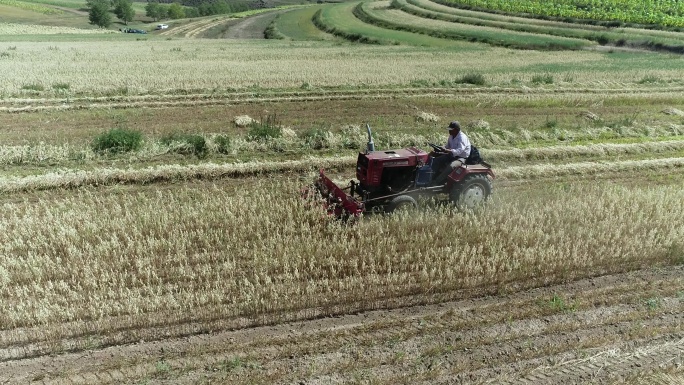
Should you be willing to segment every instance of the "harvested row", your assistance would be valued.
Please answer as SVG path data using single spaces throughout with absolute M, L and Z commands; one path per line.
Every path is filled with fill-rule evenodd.
M 185 107 L 274 102 L 341 101 L 347 100 L 388 99 L 400 97 L 446 98 L 468 102 L 476 96 L 481 104 L 510 104 L 552 99 L 555 104 L 566 105 L 573 105 L 595 101 L 598 95 L 611 94 L 600 98 L 608 100 L 633 97 L 652 100 L 663 99 L 677 99 L 684 89 L 679 86 L 653 88 L 649 87 L 639 87 L 624 83 L 607 85 L 602 88 L 570 87 L 558 88 L 526 87 L 503 87 L 499 88 L 473 87 L 462 88 L 429 86 L 421 87 L 369 87 L 361 89 L 338 90 L 334 89 L 290 90 L 266 90 L 259 92 L 233 91 L 163 95 L 155 93 L 140 95 L 126 95 L 62 97 L 58 96 L 7 98 L 0 101 L 0 113 L 42 112 L 93 109 L 100 109 Z
M 684 140 L 666 140 L 624 144 L 608 143 L 600 143 L 588 145 L 564 145 L 508 149 L 479 147 L 489 163 L 537 160 L 561 160 L 567 162 L 577 158 L 589 158 L 593 161 L 608 160 L 615 156 L 651 156 L 658 154 L 662 157 L 672 157 L 684 151 Z M 82 162 L 103 159 L 90 148 L 70 145 L 51 145 L 40 143 L 36 145 L 0 146 L 0 165 L 55 165 L 77 159 Z M 319 137 L 305 136 L 301 138 L 294 136 L 279 140 L 271 139 L 271 143 L 264 143 L 246 140 L 242 138 L 233 139 L 225 150 L 244 153 L 256 150 L 267 150 L 271 148 L 295 151 L 309 151 L 316 148 L 339 149 L 348 149 L 352 146 L 362 148 L 365 139 L 359 130 L 349 130 L 342 135 L 326 132 Z M 140 163 L 176 150 L 175 144 L 165 145 L 152 141 L 131 155 Z M 437 135 L 427 136 L 399 134 L 392 138 L 392 147 L 407 147 L 417 144 L 432 142 L 440 143 L 441 137 Z M 482 134 L 475 133 L 471 136 L 480 143 L 489 144 L 503 140 L 503 138 L 494 139 L 490 137 L 485 139 Z M 219 152 L 219 146 L 215 143 L 217 136 L 206 138 L 207 152 Z M 387 147 L 381 140 L 377 142 Z M 289 168 L 283 164 L 283 169 Z
M 556 146 L 540 147 L 521 149 L 488 149 L 483 150 L 487 155 L 487 159 L 494 161 L 509 162 L 514 159 L 560 159 L 567 160 L 576 157 L 583 157 L 593 159 L 609 156 L 637 154 L 647 154 L 651 155 L 671 151 L 680 151 L 684 150 L 684 141 L 668 141 L 622 144 L 604 143 L 589 145 L 578 145 Z
M 505 30 L 488 26 L 468 25 L 459 24 L 462 20 L 450 20 L 446 21 L 429 19 L 420 16 L 416 16 L 397 10 L 387 9 L 390 3 L 385 1 L 363 2 L 354 8 L 354 15 L 368 23 L 393 30 L 412 32 L 443 38 L 486 43 L 492 45 L 518 49 L 541 50 L 555 50 L 559 49 L 576 50 L 584 48 L 590 45 L 589 41 L 563 37 L 555 37 L 542 34 L 537 34 Z
M 254 174 L 310 171 L 321 168 L 349 168 L 356 163 L 356 156 L 338 156 L 331 158 L 310 158 L 302 160 L 282 161 L 264 161 L 233 163 L 203 163 L 188 165 L 172 164 L 142 168 L 117 169 L 113 168 L 102 168 L 94 170 L 65 170 L 37 175 L 0 178 L 0 192 L 9 193 L 58 189 L 67 189 L 91 186 L 129 184 L 145 184 L 166 182 L 189 181 L 199 179 L 216 180 L 226 178 L 250 176 Z M 609 160 L 598 162 L 587 162 L 556 164 L 538 164 L 519 166 L 507 166 L 495 168 L 497 179 L 510 180 L 541 179 L 568 176 L 608 175 L 635 171 L 640 169 L 666 173 L 676 172 L 684 167 L 684 158 L 666 158 L 618 161 Z

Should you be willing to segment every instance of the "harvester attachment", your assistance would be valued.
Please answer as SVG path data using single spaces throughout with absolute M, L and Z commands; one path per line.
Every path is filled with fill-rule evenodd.
M 329 215 L 333 215 L 338 219 L 344 220 L 361 216 L 364 210 L 364 204 L 352 196 L 347 194 L 345 190 L 352 189 L 353 185 L 343 189 L 337 186 L 331 179 L 327 177 L 321 168 L 318 178 L 315 180 L 312 193 L 319 194 L 323 199 L 323 203 Z

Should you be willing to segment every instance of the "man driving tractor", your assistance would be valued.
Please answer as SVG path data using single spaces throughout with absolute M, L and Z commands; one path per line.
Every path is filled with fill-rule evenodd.
M 470 142 L 466 134 L 461 131 L 460 125 L 458 121 L 453 121 L 448 125 L 449 135 L 445 148 L 445 152 L 433 152 L 430 154 L 433 158 L 431 166 L 433 171 L 433 175 L 436 175 L 432 182 L 433 186 L 441 185 L 445 183 L 448 175 L 454 170 L 464 164 L 466 159 L 470 156 L 471 148 Z

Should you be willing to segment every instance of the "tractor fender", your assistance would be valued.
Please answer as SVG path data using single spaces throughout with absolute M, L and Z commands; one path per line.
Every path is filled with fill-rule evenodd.
M 465 165 L 457 168 L 452 171 L 447 178 L 447 182 L 449 190 L 453 184 L 463 181 L 467 176 L 477 174 L 482 174 L 486 175 L 492 179 L 496 178 L 494 174 L 490 168 L 482 167 L 481 166 L 476 168 L 474 167 Z

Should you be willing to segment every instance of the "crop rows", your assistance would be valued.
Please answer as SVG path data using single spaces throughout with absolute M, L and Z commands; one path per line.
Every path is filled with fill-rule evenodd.
M 674 124 L 658 127 L 590 127 L 583 130 L 566 130 L 520 129 L 516 132 L 505 130 L 497 131 L 478 129 L 475 122 L 466 125 L 468 133 L 481 149 L 488 160 L 495 162 L 508 162 L 520 160 L 543 159 L 569 160 L 574 158 L 589 157 L 596 160 L 619 155 L 648 156 L 654 154 L 675 155 L 683 151 L 682 140 L 672 140 L 684 136 L 684 127 Z M 267 150 L 301 152 L 309 152 L 318 150 L 345 151 L 364 148 L 367 138 L 366 133 L 358 125 L 348 125 L 339 132 L 321 129 L 297 132 L 289 128 L 283 128 L 283 137 L 264 140 L 252 139 L 245 135 L 229 138 L 229 143 L 219 147 L 217 140 L 227 136 L 208 134 L 201 136 L 205 141 L 207 153 L 217 155 L 221 153 L 240 154 Z M 78 160 L 82 163 L 106 160 L 111 156 L 102 156 L 86 145 L 64 144 L 60 145 L 41 142 L 33 145 L 0 145 L 0 165 L 65 165 L 70 161 Z M 377 133 L 375 140 L 379 147 L 387 148 L 415 146 L 422 147 L 427 143 L 439 143 L 444 139 L 437 133 L 424 134 L 412 133 L 410 128 L 399 130 L 391 135 L 383 132 Z M 187 151 L 187 143 L 174 141 L 167 143 L 151 138 L 144 141 L 140 149 L 130 154 L 130 158 L 143 163 L 165 154 Z M 590 141 L 598 143 L 587 145 L 570 144 L 566 145 L 559 144 L 570 141 Z M 611 140 L 639 140 L 638 143 L 610 143 Z M 554 146 L 538 146 L 538 142 L 559 143 Z M 510 146 L 535 146 L 523 149 Z
M 684 88 L 675 83 L 671 86 L 643 87 L 627 81 L 592 81 L 591 87 L 574 86 L 567 82 L 562 82 L 563 87 L 544 87 L 535 82 L 536 78 L 554 77 L 548 75 L 521 73 L 512 77 L 513 85 L 509 84 L 495 88 L 483 87 L 472 87 L 454 88 L 459 80 L 440 81 L 416 79 L 407 87 L 390 87 L 380 86 L 363 89 L 350 88 L 344 89 L 308 87 L 294 91 L 290 89 L 281 90 L 218 90 L 185 94 L 180 90 L 167 94 L 157 92 L 141 95 L 128 95 L 127 89 L 104 96 L 75 96 L 60 94 L 55 97 L 29 96 L 8 98 L 0 101 L 0 113 L 46 112 L 53 111 L 141 108 L 149 107 L 166 108 L 236 104 L 245 105 L 263 103 L 370 100 L 385 100 L 400 96 L 437 99 L 442 98 L 472 104 L 473 96 L 477 97 L 480 105 L 512 105 L 526 103 L 554 104 L 564 106 L 591 105 L 596 102 L 598 95 L 609 93 L 603 99 L 610 103 L 637 98 L 644 100 L 670 100 L 675 103 Z M 488 82 L 505 82 L 505 75 L 493 74 L 483 78 Z M 678 114 L 676 108 L 670 115 Z M 645 83 L 641 79 L 636 83 Z
M 589 42 L 563 37 L 556 37 L 548 35 L 527 33 L 510 30 L 503 34 L 501 29 L 486 26 L 474 25 L 470 26 L 450 21 L 436 20 L 408 14 L 404 12 L 395 10 L 385 10 L 390 3 L 377 1 L 370 3 L 360 3 L 354 10 L 354 15 L 364 21 L 386 28 L 420 33 L 443 38 L 487 43 L 493 45 L 522 49 L 566 49 L 577 50 L 587 46 Z
M 533 184 L 522 194 L 514 189 L 499 189 L 491 206 L 479 213 L 460 213 L 445 205 L 428 206 L 409 221 L 404 216 L 370 217 L 349 227 L 327 221 L 317 204 L 300 199 L 299 190 L 304 182 L 287 182 L 277 178 L 270 181 L 219 182 L 181 185 L 164 189 L 140 187 L 102 191 L 81 188 L 69 194 L 38 195 L 28 200 L 4 203 L 0 223 L 0 303 L 4 310 L 0 318 L 1 339 L 6 347 L 38 343 L 35 352 L 43 354 L 53 349 L 82 349 L 82 343 L 62 345 L 61 338 L 100 334 L 103 344 L 126 342 L 140 326 L 163 328 L 193 322 L 203 328 L 239 322 L 242 317 L 256 323 L 266 323 L 320 312 L 341 313 L 385 306 L 422 293 L 449 295 L 457 291 L 514 284 L 535 285 L 566 281 L 594 275 L 681 261 L 683 228 L 681 224 L 683 195 L 679 186 L 627 187 L 578 183 L 574 187 Z M 454 231 L 432 232 L 435 227 L 458 229 L 458 250 L 453 243 Z
M 7 76 L 0 89 L 2 99 L 29 99 L 59 98 L 67 109 L 72 100 L 86 96 L 121 97 L 147 95 L 196 95 L 221 97 L 226 92 L 252 92 L 258 94 L 280 89 L 305 93 L 309 89 L 316 91 L 321 88 L 404 87 L 415 84 L 449 87 L 456 85 L 460 77 L 473 71 L 470 62 L 483 60 L 478 70 L 488 85 L 517 88 L 517 92 L 524 92 L 522 86 L 539 86 L 531 82 L 537 76 L 556 74 L 549 87 L 558 88 L 555 83 L 566 84 L 570 89 L 595 88 L 620 88 L 626 85 L 653 90 L 681 86 L 680 66 L 677 57 L 661 56 L 654 60 L 648 56 L 636 55 L 629 62 L 616 66 L 612 65 L 613 58 L 594 52 L 557 52 L 549 53 L 530 51 L 522 55 L 500 48 L 485 49 L 468 43 L 428 37 L 413 33 L 387 30 L 361 22 L 352 15 L 353 3 L 345 3 L 322 9 L 319 17 L 324 23 L 350 19 L 384 34 L 373 35 L 379 39 L 427 38 L 442 42 L 455 49 L 400 47 L 359 47 L 351 51 L 340 46 L 312 47 L 305 42 L 266 41 L 248 44 L 242 41 L 217 42 L 209 39 L 196 42 L 189 40 L 138 41 L 134 42 L 113 41 L 104 46 L 98 42 L 14 43 L 0 53 L 0 72 Z M 135 57 L 150 64 L 142 67 L 129 57 Z M 609 77 L 601 68 L 610 64 Z M 582 71 L 564 69 L 572 64 Z M 341 12 L 326 19 L 335 9 Z M 203 70 L 197 74 L 196 67 L 201 66 Z M 346 31 L 353 34 L 355 26 Z M 327 71 L 333 65 L 337 71 Z
M 585 49 L 597 45 L 624 46 L 680 53 L 684 52 L 684 36 L 681 32 L 655 31 L 645 29 L 590 25 L 573 22 L 569 18 L 562 21 L 537 20 L 516 16 L 498 15 L 480 11 L 458 9 L 460 3 L 445 1 L 434 2 L 425 0 L 396 0 L 391 2 L 391 8 L 401 9 L 404 13 L 387 9 L 387 2 L 379 1 L 352 4 L 326 6 L 314 15 L 313 23 L 322 30 L 348 40 L 377 44 L 401 44 L 439 46 L 448 46 L 448 40 L 459 40 L 520 49 L 569 50 Z
M 265 173 L 298 172 L 321 168 L 348 168 L 354 164 L 356 156 L 339 156 L 332 158 L 308 158 L 303 160 L 283 161 L 259 161 L 235 163 L 203 163 L 192 165 L 175 165 L 171 164 L 141 168 L 118 169 L 114 168 L 100 168 L 91 171 L 81 170 L 65 170 L 30 176 L 8 177 L 0 178 L 0 191 L 6 193 L 63 188 L 74 188 L 92 185 L 135 184 L 144 184 L 166 181 L 184 181 L 196 179 L 208 179 L 213 180 L 230 177 L 239 177 Z M 614 160 L 601 158 L 606 155 L 653 154 L 674 151 L 682 155 L 683 141 L 622 145 L 564 146 L 542 148 L 538 150 L 491 150 L 489 154 L 484 148 L 482 152 L 490 162 L 510 163 L 516 159 L 560 159 L 565 161 L 561 164 L 537 164 L 501 167 L 497 169 L 497 177 L 504 179 L 533 179 L 572 175 L 589 175 L 624 172 L 633 172 L 637 170 L 654 170 L 681 169 L 684 165 L 684 157 L 670 158 L 623 160 Z M 594 159 L 594 161 L 567 163 L 574 156 Z M 598 163 L 596 159 L 604 159 Z
M 462 10 L 426 0 L 394 0 L 391 5 L 406 12 L 425 18 L 441 20 L 450 22 L 498 28 L 509 30 L 588 40 L 604 45 L 643 47 L 657 47 L 677 52 L 684 51 L 684 34 L 678 33 L 645 30 L 639 29 L 611 28 L 542 20 L 534 20 Z M 558 48 L 562 47 L 560 39 L 556 44 Z
M 541 16 L 549 16 L 561 18 L 589 19 L 608 22 L 612 21 L 632 23 L 684 27 L 684 6 L 681 2 L 664 0 L 643 1 L 633 0 L 603 0 L 590 2 L 574 0 L 545 0 L 541 1 L 533 0 L 527 0 L 511 2 L 504 0 L 442 0 L 445 4 L 450 4 L 511 13 Z
M 285 13 L 273 24 L 285 37 L 295 32 L 279 26 L 311 20 L 337 37 L 309 28 L 299 38 L 322 38 L 319 42 L 219 40 L 120 35 L 43 38 L 57 41 L 16 42 L 11 34 L 0 51 L 0 126 L 0 167 L 0 383 L 328 383 L 429 384 L 459 381 L 578 383 L 589 378 L 596 383 L 646 374 L 645 381 L 658 381 L 665 375 L 681 380 L 684 237 L 684 138 L 680 55 L 633 52 L 515 50 L 501 47 L 537 48 L 563 41 L 594 45 L 581 31 L 605 31 L 603 26 L 582 27 L 559 21 L 535 21 L 518 28 L 501 15 L 453 9 L 423 0 L 318 5 Z M 348 223 L 326 216 L 321 200 L 303 193 L 322 168 L 341 186 L 353 178 L 357 152 L 368 140 L 360 121 L 370 121 L 377 149 L 390 149 L 444 142 L 445 122 L 457 118 L 495 172 L 493 197 L 475 211 L 460 211 L 443 196 L 419 202 L 418 210 L 390 215 L 365 215 Z M 133 129 L 143 136 L 141 148 L 124 153 L 99 153 L 91 148 L 95 135 L 111 128 Z M 286 115 L 275 136 L 258 137 L 235 117 L 260 113 Z M 227 20 L 214 17 L 172 29 L 188 38 Z M 678 32 L 621 28 L 613 33 L 678 41 Z M 188 152 L 181 135 L 203 139 L 203 154 Z M 349 46 L 338 37 L 378 44 Z

